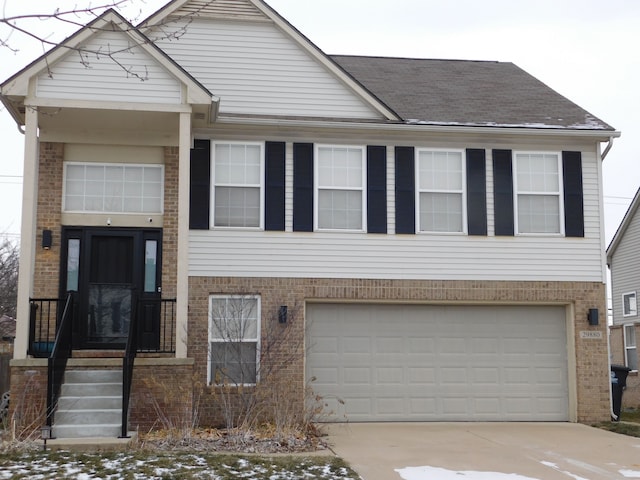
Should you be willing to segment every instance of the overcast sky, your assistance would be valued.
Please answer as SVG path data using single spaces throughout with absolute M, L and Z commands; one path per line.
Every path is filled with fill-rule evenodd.
M 640 0 L 298 0 L 267 0 L 270 5 L 326 53 L 449 59 L 492 60 L 513 62 L 557 91 L 622 132 L 604 163 L 605 225 L 607 245 L 611 239 L 640 183 Z M 16 235 L 20 230 L 21 182 L 24 138 L 7 112 L 0 109 L 0 231 Z M 0 46 L 0 82 L 4 80 L 42 54 L 42 46 L 14 33 L 9 43 L 21 51 L 14 53 Z M 5 16 L 27 12 L 50 13 L 53 9 L 51 0 L 2 0 Z M 122 11 L 126 18 L 139 20 L 166 4 L 164 0 L 131 0 L 131 5 Z M 32 28 L 56 41 L 73 32 L 49 21 L 33 23 Z M 57 0 L 54 5 L 62 9 L 76 5 L 99 4 L 99 0 Z M 0 39 L 6 39 L 7 28 L 0 25 Z

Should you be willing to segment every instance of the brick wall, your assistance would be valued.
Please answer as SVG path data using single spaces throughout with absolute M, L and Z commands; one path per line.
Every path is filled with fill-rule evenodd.
M 12 361 L 11 372 L 11 396 L 9 413 L 10 425 L 17 439 L 39 439 L 41 434 L 41 427 L 45 424 L 47 384 L 47 365 L 46 360 L 27 360 L 20 366 L 15 366 Z
M 499 304 L 519 303 L 556 304 L 574 305 L 574 337 L 577 392 L 577 420 L 586 423 L 609 419 L 609 383 L 606 325 L 602 321 L 598 327 L 588 326 L 587 313 L 589 308 L 597 308 L 602 312 L 606 312 L 605 287 L 600 283 L 554 282 L 437 281 L 422 281 L 342 279 L 235 278 L 191 277 L 189 285 L 189 333 L 188 354 L 195 360 L 194 375 L 201 381 L 207 381 L 208 299 L 210 294 L 261 294 L 263 334 L 271 329 L 279 305 L 297 306 L 299 319 L 289 324 L 292 345 L 302 345 L 304 341 L 304 320 L 302 307 L 306 300 L 364 301 L 435 302 Z M 304 396 L 304 355 L 292 356 L 278 375 L 286 378 L 298 403 L 302 404 Z M 212 400 L 201 408 L 203 423 L 217 419 L 217 407 Z M 579 331 L 600 331 L 601 339 L 582 339 Z
M 178 185 L 179 149 L 176 147 L 165 147 L 164 151 L 165 167 L 164 201 L 163 232 L 162 273 L 162 294 L 163 298 L 175 298 L 177 289 L 177 241 L 178 227 L 177 223 L 178 219 Z

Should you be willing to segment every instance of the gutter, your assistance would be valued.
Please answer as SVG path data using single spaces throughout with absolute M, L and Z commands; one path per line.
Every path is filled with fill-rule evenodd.
M 613 145 L 614 137 L 612 136 L 610 137 L 609 138 L 608 143 L 604 151 L 601 156 L 601 161 L 605 161 L 604 160 L 609 152 Z

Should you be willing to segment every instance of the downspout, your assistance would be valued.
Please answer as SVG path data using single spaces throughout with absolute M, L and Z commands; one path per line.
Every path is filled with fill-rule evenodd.
M 601 156 L 601 161 L 604 161 L 608 153 L 612 147 L 613 145 L 614 138 L 615 137 L 611 136 L 605 149 Z
M 17 127 L 17 128 L 22 135 L 25 135 L 26 131 L 25 133 L 24 127 L 18 124 Z

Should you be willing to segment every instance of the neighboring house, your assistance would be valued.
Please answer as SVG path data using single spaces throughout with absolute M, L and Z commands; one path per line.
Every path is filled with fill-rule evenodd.
M 635 196 L 607 250 L 607 262 L 611 272 L 611 284 L 613 315 L 613 324 L 610 328 L 610 343 L 612 363 L 623 365 L 631 369 L 627 378 L 627 387 L 623 394 L 623 406 L 627 407 L 640 408 L 640 381 L 638 377 L 638 362 L 637 339 L 640 339 L 640 318 L 638 310 L 638 295 L 640 295 L 640 216 L 638 212 L 640 205 L 640 188 Z
M 327 56 L 261 0 L 174 0 L 135 29 L 111 10 L 2 84 L 0 99 L 26 134 L 18 326 L 11 398 L 27 395 L 43 400 L 55 323 L 60 321 L 57 357 L 69 353 L 66 370 L 122 369 L 126 341 L 136 340 L 129 428 L 148 428 L 158 420 L 142 402 L 151 397 L 162 403 L 160 384 L 170 385 L 175 398 L 165 409 L 191 405 L 193 385 L 217 383 L 221 374 L 236 373 L 245 387 L 259 381 L 267 332 L 281 328 L 289 344 L 305 346 L 270 382 L 286 382 L 301 409 L 308 384 L 325 400 L 330 419 L 354 421 L 596 421 L 610 419 L 610 403 L 606 313 L 601 147 L 620 133 L 510 63 L 343 56 Z M 223 402 L 214 396 L 201 397 L 198 414 L 203 423 L 215 422 Z M 232 317 L 247 328 L 234 343 L 240 354 L 226 347 Z M 133 310 L 138 312 L 138 335 L 128 335 Z M 75 292 L 64 322 L 61 309 L 68 292 Z

